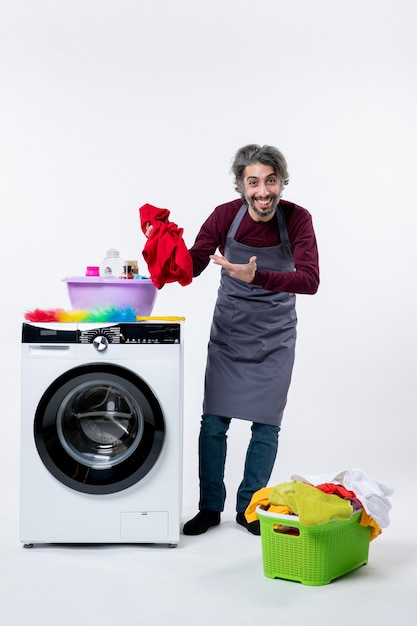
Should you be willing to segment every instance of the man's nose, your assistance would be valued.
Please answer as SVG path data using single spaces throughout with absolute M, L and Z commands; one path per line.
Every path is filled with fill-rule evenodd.
M 261 182 L 259 186 L 259 193 L 261 196 L 265 196 L 268 195 L 268 191 L 267 187 L 265 183 Z

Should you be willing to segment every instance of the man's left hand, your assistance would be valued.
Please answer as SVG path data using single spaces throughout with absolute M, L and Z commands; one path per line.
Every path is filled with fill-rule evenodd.
M 214 262 L 214 264 L 222 266 L 228 273 L 232 278 L 236 278 L 248 283 L 251 283 L 254 278 L 257 267 L 256 261 L 258 257 L 254 256 L 250 257 L 249 263 L 245 264 L 234 264 L 229 262 L 224 256 L 217 255 L 213 254 L 215 255 L 210 255 L 210 259 Z

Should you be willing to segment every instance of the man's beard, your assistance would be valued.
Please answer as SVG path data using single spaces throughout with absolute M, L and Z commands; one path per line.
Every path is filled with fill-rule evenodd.
M 278 206 L 280 198 L 279 196 L 271 196 L 272 203 L 269 209 L 265 210 L 258 209 L 251 200 L 246 195 L 246 200 L 248 204 L 256 215 L 262 218 L 269 217 L 275 212 Z

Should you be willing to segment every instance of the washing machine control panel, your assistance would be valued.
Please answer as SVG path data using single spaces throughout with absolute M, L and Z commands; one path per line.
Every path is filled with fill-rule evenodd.
M 94 324 L 79 324 L 72 325 L 63 323 L 59 324 L 32 324 L 24 323 L 22 330 L 22 343 L 46 344 L 50 343 L 73 344 L 77 343 L 86 344 L 93 344 L 96 349 L 101 352 L 107 349 L 109 344 L 135 345 L 140 344 L 177 344 L 181 342 L 181 323 L 151 322 L 137 322 L 132 323 L 106 324 L 102 326 Z
M 108 326 L 110 327 L 85 329 L 81 328 L 79 331 L 79 343 L 86 344 L 91 344 L 99 351 L 104 351 L 109 344 L 121 343 L 121 334 L 119 326 Z
M 149 344 L 179 344 L 181 339 L 180 330 L 180 324 L 172 323 L 157 323 L 148 324 L 140 323 L 124 324 L 99 328 L 80 330 L 79 343 L 92 343 L 98 351 L 104 351 L 109 344 L 122 344 L 126 345 Z

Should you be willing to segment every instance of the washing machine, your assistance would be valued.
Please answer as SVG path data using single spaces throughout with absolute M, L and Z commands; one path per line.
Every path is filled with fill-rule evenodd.
M 182 474 L 183 366 L 183 322 L 147 321 L 146 322 L 93 324 L 89 323 L 26 323 L 22 324 L 21 398 L 20 527 L 20 539 L 26 548 L 38 544 L 156 543 L 177 546 L 180 534 Z

